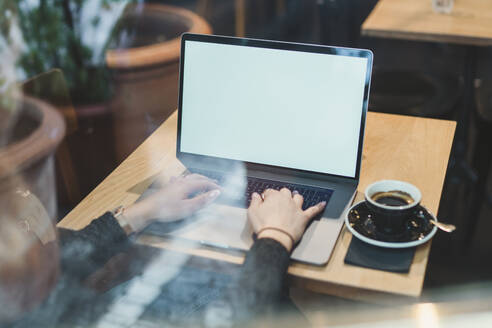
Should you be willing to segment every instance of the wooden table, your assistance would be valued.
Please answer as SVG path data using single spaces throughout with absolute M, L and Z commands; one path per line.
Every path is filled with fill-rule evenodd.
M 476 109 L 474 101 L 477 60 L 477 53 L 479 46 L 492 46 L 492 0 L 455 0 L 451 14 L 442 14 L 433 12 L 431 0 L 380 0 L 362 26 L 362 34 L 367 36 L 450 43 L 462 46 L 465 51 L 463 72 L 464 78 L 463 105 L 457 112 L 458 127 L 455 151 L 455 164 L 453 170 L 458 171 L 455 176 L 465 177 L 462 184 L 469 183 L 477 191 L 469 203 L 467 211 L 470 218 L 465 229 L 465 244 L 470 245 L 478 221 L 481 205 L 481 196 L 476 196 L 486 193 L 486 179 L 489 167 L 486 162 L 482 164 L 474 163 L 479 172 L 474 171 L 468 164 L 467 157 L 469 130 L 472 121 L 471 117 Z M 478 175 L 478 182 L 473 181 L 473 175 Z M 471 147 L 480 151 L 484 151 L 477 147 Z
M 455 128 L 455 122 L 368 112 L 359 191 L 364 190 L 367 185 L 374 181 L 382 179 L 398 179 L 411 182 L 421 189 L 423 196 L 422 203 L 432 212 L 437 213 Z M 175 156 L 177 115 L 176 111 L 138 148 L 57 225 L 71 229 L 82 229 L 94 218 L 119 205 L 127 206 L 133 203 L 160 172 L 166 178 L 180 174 L 185 169 Z M 292 263 L 289 270 L 292 285 L 298 286 L 319 292 L 349 297 L 363 297 L 369 292 L 379 292 L 418 297 L 421 293 L 430 247 L 430 243 L 418 247 L 409 274 L 392 273 L 346 265 L 343 261 L 352 236 L 344 227 L 329 263 L 323 268 L 296 263 Z M 243 260 L 243 256 L 202 248 L 191 248 L 185 245 L 178 245 L 161 238 L 141 235 L 139 242 L 184 252 L 198 256 L 240 264 Z
M 435 13 L 432 8 L 432 0 L 380 0 L 362 26 L 362 34 L 368 36 L 438 42 L 480 46 L 492 45 L 492 1 L 486 0 L 456 0 L 451 14 L 443 14 Z

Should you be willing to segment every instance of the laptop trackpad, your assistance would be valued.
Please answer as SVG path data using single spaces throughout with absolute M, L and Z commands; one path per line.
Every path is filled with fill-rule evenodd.
M 319 265 L 323 265 L 328 262 L 344 222 L 342 218 L 337 219 L 322 219 L 319 221 L 314 221 L 305 232 L 301 241 L 292 253 L 291 258 L 294 260 L 311 264 Z
M 227 249 L 247 251 L 253 243 L 252 234 L 252 230 L 247 220 L 247 211 L 242 208 L 218 204 L 214 204 L 194 214 L 193 220 L 188 224 L 164 235 L 181 238 L 198 242 L 203 246 L 207 246 Z M 147 231 L 151 233 L 160 234 L 155 231 Z

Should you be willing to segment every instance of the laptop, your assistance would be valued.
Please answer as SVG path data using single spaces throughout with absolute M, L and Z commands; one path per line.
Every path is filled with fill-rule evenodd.
M 366 115 L 367 111 L 373 56 L 370 50 L 209 35 L 183 34 L 181 45 L 177 140 L 177 157 L 189 172 L 199 173 L 218 180 L 222 185 L 233 186 L 234 192 L 224 192 L 220 199 L 199 218 L 170 232 L 173 236 L 199 242 L 203 245 L 231 249 L 248 250 L 252 243 L 251 230 L 247 223 L 246 212 L 252 192 L 261 192 L 268 188 L 279 189 L 283 187 L 299 191 L 305 198 L 303 209 L 325 200 L 327 204 L 323 213 L 315 218 L 292 253 L 292 259 L 321 266 L 328 261 L 343 224 L 343 216 L 354 198 L 359 181 Z M 162 234 L 163 230 L 153 227 L 148 232 Z

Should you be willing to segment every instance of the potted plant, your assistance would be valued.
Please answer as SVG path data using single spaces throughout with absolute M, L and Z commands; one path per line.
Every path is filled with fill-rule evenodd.
M 177 108 L 180 47 L 180 35 L 186 32 L 205 34 L 213 32 L 210 26 L 202 17 L 186 9 L 178 7 L 158 4 L 130 4 L 125 9 L 119 21 L 115 26 L 105 57 L 107 65 L 110 69 L 114 88 L 114 97 L 110 106 L 114 114 L 116 150 L 118 160 L 123 160 L 156 128 Z
M 56 67 L 63 71 L 78 118 L 78 131 L 67 137 L 80 182 L 81 193 L 85 195 L 97 185 L 121 161 L 142 142 L 144 138 L 177 107 L 179 47 L 179 37 L 183 32 L 211 33 L 211 28 L 203 19 L 189 10 L 165 5 L 136 3 L 126 0 L 40 0 L 39 5 L 29 0 L 18 0 L 12 3 L 19 15 L 19 20 L 26 46 L 19 63 L 26 77 L 32 76 Z
M 19 62 L 18 69 L 22 71 L 25 78 L 45 72 L 53 68 L 60 68 L 68 85 L 68 89 L 75 109 L 78 129 L 66 137 L 82 195 L 86 195 L 106 176 L 112 171 L 117 164 L 115 160 L 111 113 L 108 106 L 111 95 L 111 87 L 104 61 L 104 50 L 111 31 L 128 1 L 124 0 L 41 0 L 37 3 L 29 0 L 7 1 L 18 15 L 18 19 L 25 44 Z
M 63 138 L 65 131 L 65 124 L 60 114 L 52 107 L 38 100 L 23 96 L 20 87 L 17 83 L 16 63 L 21 56 L 21 52 L 24 45 L 24 41 L 18 25 L 18 21 L 14 11 L 3 3 L 0 13 L 0 58 L 0 106 L 0 183 L 9 177 L 16 175 L 26 177 L 21 179 L 28 189 L 36 191 L 51 216 L 55 218 L 56 202 L 54 180 L 54 165 L 52 156 L 56 147 Z M 53 195 L 41 192 L 45 188 L 51 190 Z
M 21 312 L 38 304 L 49 292 L 54 285 L 58 274 L 58 249 L 53 225 L 56 217 L 56 195 L 53 153 L 64 136 L 65 128 L 64 120 L 56 110 L 47 104 L 35 99 L 23 96 L 17 81 L 16 63 L 24 46 L 24 42 L 12 4 L 5 3 L 0 4 L 0 63 L 0 239 L 1 243 L 0 256 L 2 263 L 0 267 L 0 294 L 4 301 L 0 310 L 0 318 L 13 318 Z

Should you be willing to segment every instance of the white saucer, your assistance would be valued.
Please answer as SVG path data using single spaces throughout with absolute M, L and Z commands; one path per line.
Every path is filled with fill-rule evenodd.
M 373 239 L 369 237 L 363 235 L 351 226 L 349 220 L 349 216 L 352 210 L 366 202 L 364 200 L 353 205 L 347 212 L 347 214 L 345 217 L 345 224 L 348 230 L 357 238 L 369 244 L 376 246 L 387 248 L 405 248 L 414 247 L 425 243 L 431 239 L 435 234 L 438 229 L 435 225 L 430 232 L 429 232 L 421 239 L 405 242 L 387 242 Z M 426 213 L 431 216 L 433 220 L 438 221 L 433 214 L 426 210 Z

